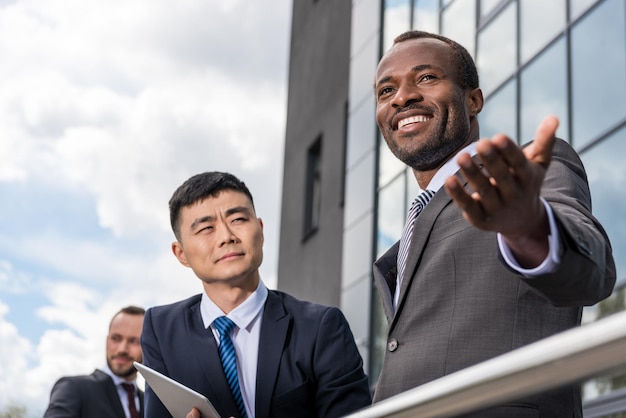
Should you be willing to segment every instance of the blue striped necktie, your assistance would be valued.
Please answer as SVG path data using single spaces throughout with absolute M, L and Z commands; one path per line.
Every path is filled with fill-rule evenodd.
M 425 190 L 419 194 L 412 204 L 407 215 L 406 223 L 401 237 L 397 259 L 397 274 L 396 287 L 394 297 L 394 308 L 397 303 L 399 296 L 400 288 L 406 266 L 406 262 L 408 257 L 408 252 L 414 226 L 417 217 L 436 192 L 429 190 Z
M 235 325 L 227 316 L 222 316 L 215 319 L 213 323 L 220 335 L 219 353 L 223 369 L 234 399 L 237 405 L 242 418 L 246 418 L 246 413 L 243 398 L 240 389 L 237 370 L 236 353 L 230 335 Z

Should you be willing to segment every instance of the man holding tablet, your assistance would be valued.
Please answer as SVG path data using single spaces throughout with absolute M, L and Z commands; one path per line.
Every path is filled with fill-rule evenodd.
M 192 269 L 203 285 L 203 293 L 170 305 L 150 308 L 146 313 L 142 335 L 144 364 L 207 397 L 222 417 L 339 417 L 371 404 L 367 375 L 363 371 L 363 364 L 347 321 L 339 309 L 298 300 L 282 292 L 267 289 L 260 278 L 259 269 L 263 256 L 263 222 L 256 214 L 251 193 L 244 183 L 231 174 L 219 172 L 208 172 L 192 176 L 175 191 L 169 203 L 171 225 L 176 238 L 172 245 L 172 251 L 181 264 Z M 156 418 L 172 416 L 148 386 L 145 396 L 146 417 Z M 200 416 L 196 410 L 188 416 Z

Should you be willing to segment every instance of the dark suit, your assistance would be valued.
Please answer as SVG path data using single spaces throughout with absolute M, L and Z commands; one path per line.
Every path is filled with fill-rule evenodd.
M 43 418 L 126 418 L 121 401 L 114 383 L 110 376 L 100 370 L 96 370 L 90 375 L 64 377 L 58 380 L 53 387 L 48 407 Z M 140 406 L 140 414 L 143 409 L 143 394 L 140 390 L 139 394 Z
M 591 200 L 585 172 L 577 155 L 564 141 L 557 140 L 552 160 L 542 188 L 542 195 L 553 209 L 561 241 L 561 262 L 555 272 L 533 278 L 526 278 L 507 268 L 500 255 L 495 233 L 482 231 L 469 224 L 443 188 L 438 191 L 416 221 L 397 309 L 394 315 L 392 300 L 396 278 L 397 243 L 375 263 L 374 275 L 389 325 L 387 350 L 374 398 L 378 401 L 554 334 L 579 325 L 583 305 L 591 305 L 610 295 L 615 281 L 615 267 L 608 238 L 602 228 L 591 214 Z M 580 391 L 578 387 L 567 387 L 553 392 L 540 394 L 478 416 L 519 417 L 581 417 Z
M 369 405 L 371 401 L 367 378 L 362 369 L 362 361 L 348 325 L 343 315 L 338 309 L 300 301 L 282 292 L 269 290 L 263 313 L 260 334 L 256 388 L 255 417 L 260 418 L 274 418 L 337 417 Z M 150 308 L 146 313 L 142 333 L 143 362 L 148 365 L 208 397 L 222 417 L 239 416 L 223 372 L 215 339 L 211 329 L 204 327 L 200 311 L 201 294 L 185 300 L 171 305 Z M 146 415 L 151 418 L 171 417 L 152 390 L 146 387 Z

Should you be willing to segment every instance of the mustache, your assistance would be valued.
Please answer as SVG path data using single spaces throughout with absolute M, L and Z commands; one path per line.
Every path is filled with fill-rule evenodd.
M 406 112 L 410 110 L 419 110 L 425 112 L 429 114 L 433 114 L 434 113 L 434 109 L 430 107 L 417 103 L 409 103 L 411 104 L 405 106 L 399 107 L 396 109 L 393 115 L 394 118 L 401 113 Z

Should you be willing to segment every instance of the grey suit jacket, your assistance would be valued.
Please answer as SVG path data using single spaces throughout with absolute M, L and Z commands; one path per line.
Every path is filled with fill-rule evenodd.
M 261 324 L 256 382 L 256 395 L 255 416 L 261 418 L 323 417 L 328 418 L 341 416 L 369 405 L 371 401 L 367 376 L 363 372 L 363 364 L 347 322 L 339 309 L 301 301 L 281 292 L 270 290 L 265 305 Z M 150 308 L 145 315 L 142 335 L 143 363 L 205 395 L 223 417 L 238 416 L 237 408 L 222 369 L 216 342 L 211 330 L 204 327 L 200 312 L 201 295 L 170 305 Z M 151 388 L 146 388 L 146 416 L 152 418 L 167 418 L 171 417 Z
M 56 382 L 52 390 L 48 407 L 43 418 L 126 418 L 117 390 L 111 377 L 100 370 L 95 370 L 91 375 L 64 377 Z M 140 415 L 143 411 L 143 392 L 139 391 L 140 405 Z
M 583 305 L 591 305 L 610 295 L 615 281 L 615 268 L 609 241 L 604 231 L 591 213 L 591 201 L 586 176 L 581 161 L 571 147 L 563 141 L 557 140 L 541 193 L 554 211 L 561 239 L 562 255 L 558 269 L 552 273 L 533 278 L 526 278 L 507 268 L 500 256 L 495 233 L 482 231 L 470 225 L 443 188 L 439 190 L 416 220 L 405 275 L 402 282 L 397 310 L 392 309 L 392 296 L 395 289 L 398 242 L 374 264 L 374 277 L 389 325 L 386 351 L 374 398 L 378 401 L 543 338 L 579 325 Z M 523 417 L 528 416 L 559 417 L 582 416 L 579 387 L 569 387 L 526 399 L 477 416 Z

